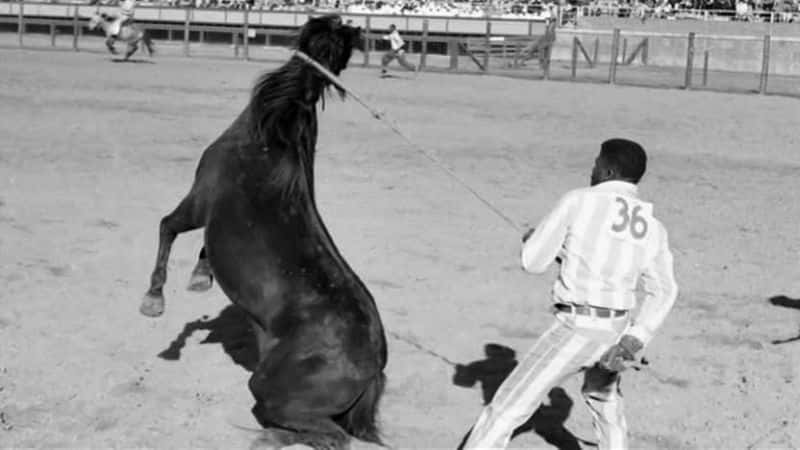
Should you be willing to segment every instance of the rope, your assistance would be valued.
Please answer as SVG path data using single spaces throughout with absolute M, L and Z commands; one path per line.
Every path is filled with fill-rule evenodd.
M 479 193 L 450 169 L 440 160 L 410 139 L 390 120 L 383 114 L 372 107 L 363 100 L 354 92 L 343 84 L 339 78 L 306 54 L 301 51 L 296 50 L 294 54 L 312 66 L 325 76 L 335 85 L 344 91 L 372 114 L 374 118 L 382 121 L 388 125 L 392 131 L 400 137 L 408 144 L 428 159 L 469 192 L 478 200 L 516 231 L 518 232 L 522 231 L 520 226 L 518 225 L 491 202 Z
M 399 335 L 399 334 L 390 331 L 388 334 L 396 339 L 404 342 L 411 346 L 416 348 L 442 361 L 451 366 L 455 366 L 458 364 L 444 356 L 432 350 L 427 349 L 420 344 L 408 338 Z

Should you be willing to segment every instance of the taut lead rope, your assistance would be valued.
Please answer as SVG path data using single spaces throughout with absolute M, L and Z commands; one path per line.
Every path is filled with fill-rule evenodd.
M 521 227 L 488 200 L 469 185 L 437 158 L 421 146 L 417 144 L 410 139 L 390 120 L 380 112 L 373 108 L 362 99 L 354 92 L 343 84 L 340 79 L 326 68 L 304 53 L 297 49 L 294 54 L 313 67 L 330 80 L 335 85 L 348 94 L 372 114 L 375 118 L 384 122 L 399 136 L 412 147 L 427 158 L 468 191 L 477 199 L 493 212 L 516 231 L 521 231 Z

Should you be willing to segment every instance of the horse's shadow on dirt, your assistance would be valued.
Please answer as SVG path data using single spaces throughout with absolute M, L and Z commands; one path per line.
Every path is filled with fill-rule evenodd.
M 142 59 L 130 59 L 126 60 L 121 58 L 113 58 L 112 57 L 111 62 L 116 63 L 122 63 L 143 64 L 155 64 L 155 62 L 153 61 Z
M 772 305 L 782 307 L 800 310 L 800 299 L 793 299 L 783 295 L 776 296 L 772 297 L 767 301 Z M 777 340 L 773 340 L 771 344 L 783 344 L 796 341 L 800 341 L 800 331 L 797 336 L 790 338 Z
M 521 434 L 532 431 L 538 434 L 547 442 L 561 450 L 581 450 L 581 445 L 596 446 L 596 444 L 579 439 L 564 427 L 574 403 L 562 388 L 556 387 L 551 390 L 548 395 L 550 405 L 542 404 L 525 423 L 516 429 L 512 435 L 512 439 Z M 486 358 L 464 365 L 458 364 L 453 379 L 454 384 L 461 387 L 472 387 L 479 381 L 482 389 L 484 405 L 489 404 L 499 387 L 517 365 L 514 349 L 501 345 L 490 343 L 485 345 L 484 350 Z M 471 429 L 464 437 L 458 449 L 462 449 L 470 435 Z
M 167 360 L 180 360 L 181 350 L 185 347 L 187 339 L 196 331 L 205 330 L 211 331 L 201 344 L 221 344 L 224 350 L 236 364 L 251 372 L 255 369 L 258 362 L 258 353 L 256 339 L 252 331 L 245 312 L 235 305 L 229 305 L 221 311 L 217 317 L 213 319 L 204 316 L 199 319 L 185 324 L 184 328 L 170 344 L 168 348 L 159 353 L 158 357 Z

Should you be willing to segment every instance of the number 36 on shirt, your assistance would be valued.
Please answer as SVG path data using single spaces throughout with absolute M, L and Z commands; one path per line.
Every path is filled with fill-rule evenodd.
M 652 205 L 637 200 L 633 198 L 617 196 L 614 201 L 617 208 L 616 212 L 611 214 L 612 217 L 610 226 L 610 230 L 616 237 L 635 242 L 643 240 L 647 235 L 650 227 L 649 223 L 652 216 Z

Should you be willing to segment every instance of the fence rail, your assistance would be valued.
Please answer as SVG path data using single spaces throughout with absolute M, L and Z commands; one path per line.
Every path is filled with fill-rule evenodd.
M 690 89 L 704 89 L 800 96 L 800 65 L 777 45 L 793 45 L 790 55 L 800 55 L 800 38 L 718 36 L 690 33 L 686 35 L 622 31 L 558 29 L 557 39 L 542 47 L 531 48 L 542 43 L 543 34 L 524 37 L 496 34 L 492 25 L 485 24 L 483 46 L 476 46 L 474 37 L 432 34 L 430 21 L 424 20 L 421 25 L 421 34 L 407 36 L 410 58 L 416 58 L 421 70 L 460 73 L 490 73 L 524 78 L 600 82 L 609 84 L 636 85 Z M 146 21 L 138 23 L 157 39 L 182 41 L 182 45 L 175 46 L 183 56 L 193 56 L 204 52 L 202 43 L 223 42 L 230 44 L 234 59 L 276 60 L 275 54 L 263 56 L 265 49 L 288 44 L 295 30 L 251 23 L 249 10 L 242 11 L 242 25 L 194 23 L 191 9 L 185 9 L 181 18 L 173 23 Z M 18 37 L 15 47 L 57 46 L 57 35 L 71 34 L 71 48 L 75 51 L 81 50 L 87 37 L 101 36 L 99 32 L 84 31 L 88 18 L 82 17 L 78 8 L 73 8 L 71 17 L 49 18 L 38 16 L 30 17 L 22 7 L 15 16 L 0 15 L 0 30 L 16 30 Z M 747 45 L 750 70 L 736 72 L 725 68 L 726 61 L 719 49 L 723 47 L 715 38 L 738 45 Z M 380 64 L 374 53 L 388 49 L 388 43 L 372 27 L 368 17 L 364 33 L 366 45 L 361 64 L 371 68 Z M 520 57 L 527 40 L 529 48 L 528 57 Z M 95 49 L 104 48 L 95 41 Z M 41 38 L 49 34 L 49 42 Z M 789 60 L 786 68 L 781 60 Z

